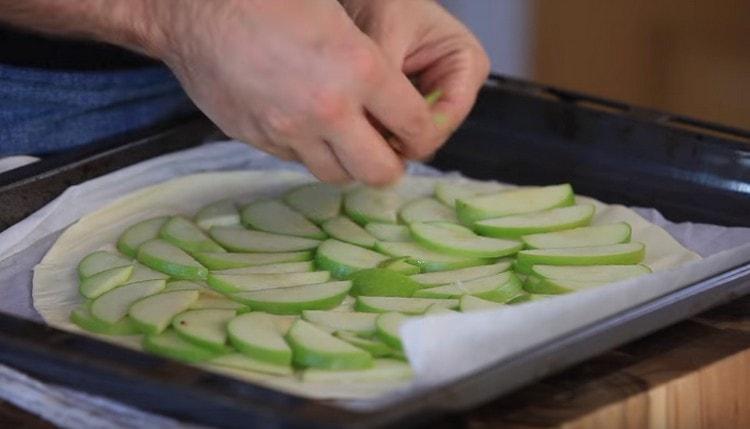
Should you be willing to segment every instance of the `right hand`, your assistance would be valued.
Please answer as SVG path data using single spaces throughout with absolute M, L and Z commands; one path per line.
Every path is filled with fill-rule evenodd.
M 378 47 L 360 31 L 336 0 L 235 1 L 209 2 L 202 0 L 176 2 L 152 0 L 149 5 L 153 22 L 152 35 L 142 49 L 162 59 L 173 71 L 197 106 L 228 135 L 283 158 L 301 160 L 321 181 L 344 182 L 354 179 L 374 186 L 394 182 L 403 172 L 403 161 L 394 147 L 412 147 L 437 146 L 442 137 L 422 96 L 399 69 L 385 60 Z M 390 144 L 372 123 L 370 117 L 394 136 Z

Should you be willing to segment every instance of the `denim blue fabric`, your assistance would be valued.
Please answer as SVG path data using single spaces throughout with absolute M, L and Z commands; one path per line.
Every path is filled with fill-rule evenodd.
M 22 68 L 0 65 L 0 155 L 27 154 L 41 154 L 61 151 L 120 133 L 145 127 L 166 119 L 188 113 L 196 109 L 169 70 L 160 66 L 118 71 L 62 71 Z

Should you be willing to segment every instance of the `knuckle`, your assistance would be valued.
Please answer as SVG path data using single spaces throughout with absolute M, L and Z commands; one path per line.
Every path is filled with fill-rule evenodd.
M 268 109 L 262 116 L 262 121 L 269 135 L 282 138 L 288 138 L 294 136 L 299 135 L 302 130 L 302 125 L 298 119 L 291 115 L 280 111 L 276 109 Z
M 347 104 L 345 98 L 341 95 L 330 89 L 323 89 L 314 93 L 311 99 L 312 104 L 311 109 L 312 114 L 315 119 L 328 123 L 334 123 L 342 120 L 347 110 Z

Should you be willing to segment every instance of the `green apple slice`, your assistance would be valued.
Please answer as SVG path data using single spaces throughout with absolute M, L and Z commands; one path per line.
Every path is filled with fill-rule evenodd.
M 256 311 L 263 311 L 274 314 L 299 314 L 304 310 L 326 310 L 336 307 L 343 301 L 351 287 L 351 281 L 339 281 L 319 284 L 296 286 L 286 288 L 234 293 L 229 297 L 244 304 Z
M 119 251 L 128 256 L 135 258 L 139 249 L 140 245 L 146 242 L 159 237 L 159 233 L 162 227 L 170 217 L 164 216 L 145 220 L 135 224 L 128 228 L 119 238 L 117 242 L 117 247 Z
M 176 333 L 187 341 L 199 346 L 218 352 L 222 352 L 227 350 L 226 342 L 227 338 L 227 324 L 236 316 L 236 311 L 228 309 L 197 309 L 186 311 L 175 316 L 172 320 L 172 327 Z
M 451 309 L 449 309 L 439 305 L 434 304 L 430 306 L 429 306 L 425 312 L 424 315 L 445 314 L 456 313 L 456 311 Z
M 551 279 L 536 277 L 532 277 L 524 284 L 524 288 L 527 292 L 535 294 L 563 294 L 596 287 L 606 284 L 605 282 L 597 281 L 586 281 L 563 279 Z
M 401 208 L 399 215 L 403 222 L 408 224 L 416 222 L 441 222 L 458 223 L 458 219 L 453 209 L 432 198 L 420 198 L 409 202 Z
M 95 251 L 82 259 L 79 264 L 77 269 L 79 277 L 82 280 L 93 275 L 110 269 L 128 266 L 133 264 L 133 261 L 121 255 L 112 252 L 102 251 Z
M 362 225 L 372 222 L 378 222 L 394 224 L 398 223 L 397 213 L 401 204 L 401 200 L 397 193 L 390 189 L 381 189 L 365 187 L 360 187 L 346 194 L 344 201 L 344 210 L 354 221 Z
M 488 258 L 505 256 L 515 254 L 524 246 L 520 242 L 513 240 L 498 239 L 479 236 L 467 228 L 458 225 L 446 223 L 417 223 L 410 224 L 410 229 L 415 240 L 424 246 L 438 252 L 468 257 Z
M 169 275 L 177 279 L 194 280 L 205 280 L 208 275 L 208 270 L 189 255 L 181 249 L 161 239 L 156 239 L 143 243 L 139 248 L 137 257 L 138 261 L 151 268 Z
M 583 227 L 563 231 L 525 235 L 521 239 L 528 248 L 550 248 L 583 247 L 611 245 L 629 242 L 631 235 L 631 229 L 630 225 L 624 222 L 614 224 Z
M 258 361 L 279 365 L 290 365 L 292 360 L 292 351 L 285 341 L 282 333 L 277 327 L 271 315 L 260 312 L 251 312 L 236 317 L 228 323 L 227 330 L 230 342 L 235 348 L 244 354 Z
M 164 290 L 165 292 L 178 291 L 182 291 L 186 290 L 197 291 L 201 293 L 210 294 L 216 296 L 221 296 L 207 286 L 205 283 L 201 282 L 182 280 L 169 280 Z
M 604 265 L 582 266 L 565 266 L 543 265 L 534 265 L 531 270 L 536 275 L 543 278 L 595 282 L 609 283 L 618 281 L 633 277 L 651 273 L 651 270 L 646 265 Z
M 313 261 L 303 261 L 301 262 L 289 262 L 273 264 L 260 265 L 248 267 L 227 269 L 225 270 L 212 271 L 213 274 L 244 275 L 245 274 L 283 274 L 294 273 L 311 272 L 315 270 L 315 266 Z
M 321 368 L 334 370 L 367 368 L 373 365 L 373 358 L 368 352 L 343 341 L 303 320 L 297 320 L 285 336 L 293 352 L 293 360 L 296 365 L 307 367 Z
M 85 278 L 80 284 L 79 289 L 81 294 L 87 298 L 96 298 L 105 293 L 127 282 L 133 271 L 133 265 L 113 268 L 95 274 Z
M 407 257 L 394 257 L 396 258 L 391 258 L 380 263 L 377 267 L 384 269 L 396 272 L 401 274 L 408 275 L 416 274 L 420 272 L 420 268 L 415 265 L 410 264 Z
M 375 331 L 375 324 L 376 314 L 366 313 L 335 311 L 313 310 L 304 310 L 302 314 L 303 319 L 307 320 L 320 328 L 329 332 L 340 331 L 352 332 L 359 335 L 372 335 Z
M 578 205 L 553 209 L 537 212 L 483 220 L 476 222 L 473 227 L 477 233 L 485 236 L 515 238 L 528 234 L 543 233 L 581 227 L 589 224 L 595 211 L 594 205 Z
M 519 304 L 534 300 L 533 295 L 524 291 L 523 291 L 505 303 L 506 304 L 510 305 Z
M 435 187 L 435 195 L 438 200 L 449 207 L 454 209 L 456 200 L 460 199 L 463 200 L 483 194 L 495 193 L 508 187 L 497 183 L 487 182 L 439 182 Z
M 150 280 L 165 280 L 169 279 L 169 275 L 152 269 L 140 263 L 134 262 L 133 265 L 134 268 L 132 273 L 127 282 L 132 283 Z
M 237 302 L 221 297 L 216 297 L 201 295 L 190 307 L 190 309 L 220 309 L 235 310 L 239 313 L 244 313 L 250 311 L 247 307 Z
M 337 240 L 360 246 L 370 248 L 374 247 L 377 239 L 359 225 L 346 217 L 337 217 L 326 221 L 321 225 L 324 231 L 331 237 Z
M 422 272 L 442 271 L 480 265 L 490 264 L 490 260 L 482 258 L 473 258 L 454 255 L 450 255 L 429 250 L 414 242 L 378 242 L 376 245 L 376 250 L 392 257 L 407 257 L 408 262 L 419 267 Z
M 459 307 L 462 312 L 468 312 L 488 310 L 497 309 L 506 306 L 502 303 L 482 299 L 475 296 L 469 295 L 465 295 L 461 297 Z
M 257 360 L 240 353 L 230 353 L 210 359 L 207 363 L 209 365 L 246 371 L 256 372 L 265 374 L 283 376 L 291 376 L 293 373 L 293 368 L 289 365 L 281 365 L 269 363 Z
M 336 186 L 323 183 L 314 183 L 312 184 L 304 185 L 290 191 L 284 196 L 284 200 L 288 205 L 314 222 L 319 224 L 327 220 L 338 216 L 340 212 L 342 200 L 341 190 Z
M 301 262 L 313 260 L 313 252 L 309 251 L 298 251 L 296 252 L 266 253 L 222 253 L 196 252 L 192 256 L 202 264 L 211 270 L 221 270 L 256 266 L 292 262 Z
M 572 187 L 568 184 L 550 186 L 523 188 L 503 191 L 497 193 L 456 200 L 456 208 L 459 219 L 467 225 L 472 225 L 477 221 L 491 218 L 535 212 L 560 207 L 574 205 L 574 195 Z
M 375 222 L 373 223 L 368 223 L 364 229 L 380 241 L 399 242 L 404 242 L 413 241 L 409 230 L 407 226 L 392 224 Z
M 473 295 L 486 300 L 504 303 L 515 297 L 517 295 L 522 292 L 522 286 L 520 282 L 512 272 L 505 272 L 491 276 L 442 286 L 424 289 L 421 289 L 414 294 L 414 297 L 431 298 L 459 298 L 465 294 Z
M 288 235 L 276 234 L 260 231 L 246 230 L 234 227 L 212 227 L 210 231 L 211 237 L 221 245 L 230 251 L 247 253 L 256 252 L 265 252 L 269 253 L 302 251 L 315 249 L 321 241 Z
M 174 316 L 187 310 L 199 297 L 199 292 L 195 290 L 177 290 L 179 291 L 164 292 L 149 296 L 133 303 L 128 310 L 128 315 L 143 333 L 152 335 L 160 333 L 168 327 Z
M 274 200 L 264 199 L 253 202 L 242 209 L 241 214 L 242 224 L 261 231 L 272 233 L 295 236 L 314 239 L 325 239 L 326 235 L 321 229 L 302 215 L 280 201 Z
M 381 268 L 373 268 L 359 271 L 351 275 L 352 287 L 349 293 L 354 296 L 391 296 L 410 297 L 420 288 L 419 284 L 407 276 L 396 272 Z
M 384 357 L 391 356 L 393 352 L 389 346 L 380 340 L 360 337 L 353 333 L 344 331 L 336 331 L 334 336 L 354 346 L 364 350 L 374 357 Z
M 150 280 L 137 283 L 133 283 L 113 289 L 103 294 L 94 300 L 91 304 L 90 311 L 92 316 L 96 319 L 103 322 L 111 324 L 116 323 L 128 315 L 128 310 L 133 303 L 148 296 L 161 292 L 167 283 L 163 280 Z
M 403 350 L 403 346 L 399 330 L 400 327 L 409 317 L 397 312 L 389 312 L 380 315 L 376 320 L 376 337 L 380 338 L 385 343 L 394 349 L 401 351 Z
M 541 264 L 546 265 L 584 265 L 637 264 L 643 260 L 645 253 L 645 246 L 639 242 L 631 242 L 631 243 L 602 246 L 572 248 L 524 250 L 518 253 L 516 263 L 520 272 L 529 271 L 533 265 Z
M 165 223 L 160 230 L 160 237 L 170 243 L 189 253 L 198 252 L 225 252 L 225 250 L 215 242 L 208 237 L 205 232 L 192 222 L 181 216 L 174 216 Z
M 268 289 L 284 288 L 295 286 L 322 283 L 330 280 L 330 273 L 326 271 L 318 271 L 314 272 L 286 273 L 260 273 L 236 275 L 230 274 L 220 274 L 216 272 L 210 272 L 207 282 L 210 287 L 222 293 L 231 293 L 245 291 L 252 291 Z
M 323 242 L 317 250 L 315 257 L 316 266 L 320 269 L 330 271 L 332 276 L 340 279 L 347 278 L 353 273 L 360 270 L 377 267 L 382 262 L 389 258 L 377 252 L 334 239 L 330 239 Z
M 486 265 L 464 268 L 456 270 L 426 273 L 411 275 L 411 279 L 424 286 L 435 286 L 458 282 L 468 281 L 483 277 L 491 276 L 506 271 L 510 268 L 511 264 L 510 260 L 502 260 L 490 265 Z
M 354 307 L 358 311 L 374 313 L 398 312 L 403 314 L 418 315 L 423 314 L 431 305 L 436 304 L 451 309 L 458 307 L 458 299 L 452 299 L 413 298 L 395 297 L 359 296 Z
M 227 199 L 218 201 L 203 207 L 195 214 L 194 221 L 201 229 L 208 230 L 214 226 L 235 226 L 240 225 L 240 215 L 233 201 Z
M 74 324 L 87 331 L 100 334 L 120 336 L 121 335 L 135 335 L 140 333 L 139 329 L 130 318 L 126 317 L 113 324 L 100 321 L 92 316 L 89 309 L 89 304 L 85 303 L 80 306 L 71 312 L 70 319 Z
M 219 352 L 198 346 L 185 340 L 174 331 L 170 329 L 158 335 L 149 335 L 145 336 L 142 344 L 144 349 L 149 352 L 158 355 L 189 363 L 195 363 L 209 360 L 216 357 L 224 351 Z
M 314 383 L 339 383 L 350 384 L 365 383 L 392 382 L 412 379 L 413 373 L 408 363 L 392 359 L 375 359 L 371 368 L 356 370 L 339 370 L 335 371 L 313 368 L 309 368 L 302 371 L 301 377 L 303 382 Z

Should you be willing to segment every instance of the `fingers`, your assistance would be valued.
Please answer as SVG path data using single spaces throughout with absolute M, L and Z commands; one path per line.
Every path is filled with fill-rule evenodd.
M 299 143 L 296 146 L 295 151 L 299 159 L 319 180 L 330 183 L 345 183 L 351 181 L 352 178 L 342 165 L 328 144 L 322 140 L 317 139 Z

